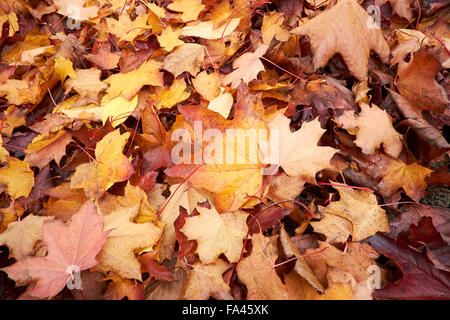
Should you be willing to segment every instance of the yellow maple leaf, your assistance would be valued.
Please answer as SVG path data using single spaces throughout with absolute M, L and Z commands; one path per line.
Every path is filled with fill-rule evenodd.
M 120 41 L 126 41 L 131 42 L 138 36 L 143 33 L 151 27 L 147 24 L 148 14 L 137 16 L 133 22 L 128 14 L 123 14 L 119 16 L 119 20 L 112 18 L 107 18 L 106 21 L 108 29 L 110 32 L 118 37 Z
M 130 207 L 120 208 L 104 217 L 104 231 L 111 230 L 98 256 L 99 266 L 103 271 L 113 271 L 125 278 L 137 279 L 142 282 L 141 267 L 139 262 L 135 255 L 134 250 L 147 247 L 152 246 L 157 242 L 161 235 L 162 229 L 149 222 L 147 223 L 134 223 L 133 219 L 138 215 L 140 203 Z
M 110 98 L 114 98 L 120 96 L 128 100 L 132 99 L 144 85 L 159 86 L 163 86 L 163 72 L 158 70 L 162 67 L 162 63 L 152 60 L 148 60 L 141 65 L 138 69 L 125 73 L 117 73 L 107 78 L 104 82 L 110 85 L 106 92 Z
M 14 200 L 22 196 L 27 197 L 30 193 L 32 189 L 35 184 L 33 171 L 30 169 L 29 165 L 26 161 L 22 161 L 14 157 L 9 157 L 7 166 L 0 168 L 0 184 L 6 185 L 6 191 Z
M 156 94 L 154 98 L 158 103 L 156 107 L 159 109 L 166 108 L 170 108 L 177 104 L 177 103 L 181 102 L 185 100 L 189 97 L 191 93 L 187 89 L 186 83 L 184 79 L 175 79 L 173 83 L 169 88 L 165 87 L 159 88 L 156 89 Z
M 223 253 L 229 261 L 233 263 L 238 261 L 242 249 L 243 241 L 247 233 L 248 229 L 246 222 L 248 214 L 242 211 L 239 211 L 219 214 L 214 208 L 209 209 L 201 207 L 196 207 L 200 215 L 187 218 L 185 223 L 181 230 L 190 240 L 196 240 L 198 245 L 196 253 L 198 253 L 201 261 L 206 264 L 215 262 L 219 255 Z
M 103 108 L 102 119 L 104 126 L 109 119 L 111 124 L 114 128 L 126 121 L 126 120 L 136 108 L 138 101 L 138 95 L 137 95 L 129 101 L 121 96 L 119 96 L 105 103 L 109 98 L 106 94 L 102 100 L 101 104 Z
M 169 25 L 163 30 L 161 34 L 157 36 L 158 41 L 161 47 L 165 49 L 168 52 L 170 52 L 175 48 L 185 43 L 181 40 L 179 38 L 182 32 L 182 29 L 176 29 L 174 30 L 172 26 Z
M 205 5 L 203 5 L 201 0 L 175 0 L 167 6 L 168 9 L 173 11 L 180 12 L 182 13 L 180 17 L 183 22 L 187 22 L 189 21 L 196 20 L 198 17 L 200 13 L 205 7 Z
M 79 165 L 71 179 L 71 188 L 83 188 L 87 197 L 93 199 L 101 197 L 107 189 L 111 187 L 114 183 L 127 180 L 133 172 L 133 168 L 128 158 L 121 153 L 131 133 L 127 132 L 121 135 L 119 129 L 105 135 L 102 140 L 98 142 L 95 151 L 95 155 L 96 159 L 90 163 L 83 164 Z
M 77 76 L 75 70 L 73 69 L 73 65 L 72 61 L 61 56 L 62 57 L 59 57 L 54 60 L 55 64 L 54 67 L 56 72 L 62 81 L 68 76 L 73 79 L 76 79 Z
M 389 222 L 386 215 L 385 210 L 379 207 L 375 195 L 366 190 L 358 190 L 346 187 L 333 186 L 338 190 L 340 197 L 339 201 L 332 202 L 326 207 L 319 206 L 319 211 L 323 216 L 333 215 L 350 222 L 351 226 L 347 225 L 348 230 L 352 236 L 353 241 L 360 241 L 369 237 L 378 232 L 390 232 Z M 334 226 L 326 221 L 326 226 L 323 226 L 319 229 L 327 236 L 327 226 Z M 321 225 L 321 221 L 311 223 L 314 228 Z

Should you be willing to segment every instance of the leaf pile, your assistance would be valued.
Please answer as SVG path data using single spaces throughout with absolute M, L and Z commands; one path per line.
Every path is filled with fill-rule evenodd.
M 75 0 L 7 0 L 0 3 L 0 299 L 8 299 L 410 299 L 450 299 L 449 201 L 434 207 L 420 203 L 436 187 L 448 193 L 449 175 L 450 14 L 448 2 L 429 0 L 332 0 L 323 2 L 308 0 Z M 252 159 L 248 150 L 214 141 L 216 146 L 224 148 L 224 156 L 244 162 L 201 161 L 211 147 L 207 138 L 198 140 L 198 129 L 224 134 L 230 130 L 265 130 L 276 135 L 276 166 L 262 160 L 268 155 L 258 140 L 249 135 L 246 146 L 254 148 L 259 156 Z M 180 151 L 193 150 L 181 163 L 174 160 Z M 188 133 L 186 142 L 172 138 L 181 130 Z

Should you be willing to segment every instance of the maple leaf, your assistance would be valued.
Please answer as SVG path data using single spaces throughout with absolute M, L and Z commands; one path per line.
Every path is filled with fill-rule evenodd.
M 6 192 L 14 199 L 16 199 L 23 196 L 26 197 L 30 194 L 31 190 L 35 184 L 33 171 L 29 168 L 29 164 L 25 161 L 22 161 L 14 157 L 9 157 L 7 166 L 1 167 L 0 170 L 0 184 L 6 185 Z
M 252 80 L 256 79 L 259 72 L 265 70 L 260 58 L 267 52 L 268 46 L 262 43 L 254 52 L 249 52 L 245 53 L 233 62 L 233 68 L 237 70 L 232 72 L 225 77 L 223 79 L 224 84 L 227 85 L 231 83 L 232 88 L 237 88 L 242 80 L 247 84 Z
M 251 254 L 240 261 L 236 268 L 238 277 L 247 287 L 249 300 L 283 300 L 288 298 L 287 292 L 286 288 L 278 276 L 274 267 L 276 260 L 278 256 L 276 242 L 278 237 L 265 237 L 260 233 L 252 235 L 252 245 L 253 245 Z
M 226 143 L 226 139 L 223 139 L 225 154 L 233 158 L 232 164 L 214 162 L 202 165 L 179 164 L 165 170 L 169 176 L 185 178 L 189 176 L 188 184 L 200 189 L 204 189 L 213 193 L 214 205 L 219 212 L 229 212 L 236 211 L 248 200 L 247 195 L 254 195 L 260 192 L 262 183 L 261 163 L 251 154 L 251 150 L 258 150 L 258 142 L 255 136 L 249 136 L 249 148 L 233 143 Z M 249 94 L 244 96 L 248 89 L 243 85 L 239 89 L 239 96 L 243 98 L 235 107 L 234 120 L 226 120 L 219 114 L 208 109 L 195 106 L 180 106 L 179 110 L 187 121 L 192 125 L 197 121 L 201 121 L 204 130 L 212 128 L 224 131 L 228 128 L 241 129 L 265 129 L 266 126 L 262 119 L 263 112 L 261 104 L 257 96 Z
M 286 287 L 288 291 L 289 296 L 289 300 L 354 300 L 355 296 L 354 292 L 349 284 L 345 283 L 344 284 L 338 283 L 330 285 L 323 294 L 318 293 L 318 291 L 305 280 L 293 271 L 285 276 Z
M 153 60 L 149 60 L 141 64 L 138 69 L 125 73 L 118 73 L 111 76 L 104 80 L 104 82 L 110 85 L 106 92 L 110 98 L 114 98 L 120 96 L 130 101 L 139 91 L 144 85 L 157 86 L 163 86 L 163 73 L 159 70 L 162 65 L 161 63 Z
M 398 236 L 402 232 L 407 232 L 409 229 L 411 224 L 418 224 L 422 217 L 428 217 L 432 218 L 434 226 L 438 232 L 442 235 L 443 238 L 447 243 L 450 239 L 450 220 L 448 216 L 449 209 L 445 208 L 430 207 L 426 207 L 418 204 L 413 204 L 411 205 L 406 205 L 401 207 L 400 211 L 401 213 L 399 217 L 391 222 L 391 228 L 392 230 L 390 234 L 392 236 Z
M 339 217 L 339 219 L 330 217 L 323 222 L 312 222 L 313 227 L 320 226 L 320 230 L 331 230 L 332 234 L 336 233 L 335 227 L 348 233 L 352 234 L 353 240 L 357 242 L 373 235 L 378 231 L 385 232 L 390 232 L 389 223 L 384 210 L 378 206 L 375 195 L 365 190 L 357 190 L 349 188 L 334 186 L 338 191 L 341 198 L 336 202 L 332 202 L 326 207 L 319 206 L 319 212 L 325 216 L 332 215 Z M 340 218 L 350 222 L 351 226 L 345 222 L 339 223 Z
M 132 165 L 126 156 L 122 154 L 122 150 L 126 143 L 129 137 L 129 131 L 121 135 L 119 129 L 106 135 L 97 145 L 95 149 L 95 153 L 96 159 L 90 163 L 79 165 L 71 179 L 70 188 L 83 188 L 87 197 L 92 198 L 98 198 L 102 196 L 106 190 L 116 182 L 125 181 L 130 177 L 133 171 Z
M 100 81 L 101 71 L 95 68 L 88 69 L 76 69 L 76 79 L 68 79 L 65 83 L 67 93 L 72 89 L 79 93 L 82 98 L 90 99 L 93 103 L 98 103 L 98 99 L 99 93 L 107 89 L 108 85 Z
M 291 31 L 293 33 L 299 35 L 306 35 L 310 37 L 311 45 L 314 55 L 313 63 L 315 70 L 325 66 L 328 61 L 334 54 L 339 53 L 341 54 L 349 70 L 358 80 L 362 81 L 367 78 L 368 62 L 371 49 L 377 53 L 383 62 L 388 62 L 389 54 L 389 47 L 379 27 L 369 29 L 369 24 L 376 25 L 371 16 L 354 0 L 340 0 L 334 7 L 322 13 Z
M 423 140 L 431 145 L 436 147 L 445 149 L 450 148 L 450 145 L 439 130 L 430 124 L 422 115 L 420 110 L 413 106 L 405 99 L 399 94 L 393 91 L 388 89 L 391 96 L 397 105 L 401 113 L 407 118 L 404 122 L 410 126 Z
M 237 262 L 240 256 L 243 241 L 247 233 L 248 229 L 246 222 L 248 216 L 245 212 L 241 211 L 220 214 L 213 208 L 209 209 L 200 207 L 197 207 L 197 211 L 201 214 L 197 216 L 188 217 L 184 225 L 180 231 L 184 233 L 190 240 L 196 240 L 198 244 L 196 254 L 197 252 L 202 262 L 206 264 L 215 262 L 220 254 L 224 254 L 231 263 Z
M 241 18 L 236 18 L 229 21 L 216 29 L 214 21 L 203 21 L 197 24 L 193 25 L 187 25 L 181 29 L 181 35 L 186 36 L 197 37 L 205 39 L 212 40 L 220 39 L 229 35 L 237 28 L 240 22 Z
M 104 297 L 110 300 L 121 300 L 126 297 L 130 300 L 143 300 L 144 298 L 143 294 L 144 288 L 143 284 L 136 283 L 136 281 L 131 280 L 122 278 L 116 274 L 111 272 L 103 281 L 110 280 L 113 282 L 109 284 L 108 288 L 104 294 Z
M 53 220 L 53 217 L 48 217 L 29 215 L 20 221 L 9 223 L 6 231 L 0 234 L 0 245 L 5 245 L 9 247 L 10 256 L 18 260 L 32 253 L 35 245 L 36 241 L 42 239 L 42 226 L 45 221 Z
M 47 204 L 47 214 L 50 216 L 54 216 L 64 222 L 68 221 L 76 212 L 78 212 L 82 204 L 86 202 L 88 199 L 85 195 L 82 189 L 70 189 L 70 183 L 63 183 L 63 184 L 43 192 L 46 195 L 50 196 L 49 200 Z
M 422 166 L 417 163 L 414 163 L 407 165 L 401 160 L 396 159 L 389 161 L 386 165 L 382 181 L 377 186 L 377 190 L 382 194 L 386 196 L 392 196 L 401 186 L 409 197 L 416 201 L 420 201 L 424 194 L 427 184 L 425 181 L 426 176 L 430 174 L 432 170 Z
M 122 277 L 127 278 L 142 280 L 141 271 L 141 267 L 138 260 L 135 256 L 134 250 L 153 246 L 157 242 L 161 235 L 162 229 L 149 222 L 145 223 L 134 223 L 133 220 L 138 214 L 139 210 L 139 204 L 129 207 L 121 208 L 114 211 L 105 216 L 104 230 L 112 230 L 109 234 L 98 256 L 99 262 L 99 268 L 103 271 L 108 271 L 112 270 Z
M 181 29 L 176 29 L 174 30 L 172 26 L 169 26 L 165 28 L 161 34 L 157 36 L 158 41 L 161 47 L 165 49 L 168 52 L 170 52 L 175 48 L 179 46 L 184 44 L 184 42 L 178 38 L 181 35 L 182 31 Z
M 105 241 L 108 232 L 103 232 L 103 217 L 98 215 L 95 206 L 92 202 L 86 202 L 81 208 L 79 212 L 73 216 L 69 225 L 66 225 L 62 222 L 58 220 L 45 222 L 42 227 L 43 239 L 47 247 L 48 255 L 44 257 L 27 257 L 8 267 L 1 269 L 7 273 L 9 277 L 19 283 L 23 283 L 31 279 L 37 281 L 36 285 L 27 291 L 31 296 L 42 298 L 53 297 L 64 288 L 69 279 L 71 279 L 71 273 L 68 273 L 69 267 L 76 266 L 81 270 L 85 270 L 94 266 L 97 264 L 96 256 Z M 64 242 L 59 240 L 64 238 Z
M 138 15 L 135 20 L 131 20 L 130 16 L 127 14 L 122 14 L 119 16 L 119 20 L 112 18 L 106 18 L 106 24 L 109 31 L 120 39 L 120 41 L 125 41 L 132 42 L 137 37 L 151 27 L 147 25 L 148 14 Z
M 395 158 L 399 156 L 402 150 L 401 135 L 393 128 L 391 117 L 383 110 L 376 106 L 370 107 L 369 105 L 362 103 L 361 105 L 361 112 L 355 116 L 353 111 L 345 111 L 343 115 L 336 118 L 339 125 L 346 129 L 358 129 L 356 136 L 355 144 L 362 149 L 363 153 L 368 154 L 372 154 L 383 144 L 384 150 L 386 153 Z
M 160 255 L 162 259 L 170 259 L 174 253 L 172 248 L 175 244 L 176 238 L 174 223 L 180 214 L 179 209 L 180 206 L 186 209 L 189 215 L 191 214 L 198 204 L 206 201 L 206 199 L 193 188 L 188 188 L 187 183 L 175 184 L 170 187 L 170 195 L 163 206 L 160 212 L 160 221 L 165 224 L 164 231 L 162 235 L 161 242 Z
M 348 242 L 345 251 L 342 251 L 333 246 L 321 241 L 318 241 L 319 247 L 314 249 L 306 249 L 304 257 L 306 261 L 316 277 L 326 289 L 329 287 L 328 274 L 330 268 L 335 268 L 351 274 L 358 283 L 366 281 L 370 275 L 367 271 L 370 266 L 376 265 L 375 261 L 380 255 L 369 245 L 365 243 L 352 242 Z
M 283 27 L 284 19 L 283 14 L 273 11 L 275 12 L 269 12 L 269 14 L 264 16 L 261 28 L 262 36 L 264 44 L 269 45 L 273 38 L 275 38 L 279 41 L 285 42 L 289 39 L 290 35 L 287 29 Z
M 57 73 L 61 81 L 66 80 L 64 79 L 68 76 L 73 79 L 76 79 L 77 75 L 74 69 L 73 70 L 73 65 L 72 61 L 67 59 L 63 57 L 59 57 L 54 60 L 54 63 L 55 61 L 54 68 L 55 72 Z
M 107 70 L 116 68 L 118 64 L 120 59 L 120 55 L 118 53 L 110 51 L 111 46 L 111 42 L 96 42 L 93 47 L 92 50 L 93 53 L 85 55 L 87 59 L 97 66 L 100 70 Z
M 0 32 L 1 30 L 2 32 L 4 23 L 8 21 L 9 23 L 9 27 L 8 36 L 11 37 L 14 35 L 17 30 L 19 30 L 19 25 L 17 15 L 12 11 L 8 13 L 2 12 L 0 14 L 0 27 L 1 25 Z
M 395 239 L 383 234 L 378 234 L 370 239 L 370 243 L 373 248 L 384 255 L 395 261 L 402 271 L 403 277 L 395 282 L 387 285 L 384 289 L 376 290 L 373 294 L 375 298 L 394 299 L 448 299 L 450 292 L 450 273 L 436 268 L 428 258 L 425 252 L 418 252 L 409 246 L 408 243 L 400 239 Z
M 164 64 L 163 68 L 168 71 L 172 73 L 176 77 L 177 77 L 184 72 L 188 72 L 195 77 L 199 72 L 204 60 L 204 46 L 194 43 L 186 43 L 177 48 L 175 51 L 166 56 L 164 60 Z
M 221 94 L 212 100 L 210 102 L 207 107 L 208 109 L 218 113 L 220 114 L 226 119 L 228 118 L 234 101 L 232 94 L 227 92 L 228 93 L 225 93 Z
M 9 157 L 9 152 L 4 148 L 3 147 L 3 140 L 0 134 L 0 164 L 6 162 L 8 162 L 7 161 Z
M 197 19 L 200 13 L 205 7 L 205 5 L 203 5 L 201 0 L 175 0 L 166 7 L 170 10 L 183 13 L 180 16 L 181 20 L 184 22 L 192 21 Z
M 441 66 L 440 62 L 433 53 L 428 52 L 423 48 L 412 55 L 410 63 L 400 63 L 398 70 L 398 78 L 396 85 L 401 95 L 405 97 L 411 104 L 421 110 L 429 110 L 437 112 L 443 112 L 448 106 L 448 99 L 444 89 L 435 81 L 436 74 L 441 70 Z
M 26 152 L 26 156 L 24 160 L 28 162 L 30 166 L 36 166 L 41 169 L 51 161 L 54 160 L 59 165 L 62 158 L 66 153 L 66 146 L 72 141 L 72 137 L 70 133 L 64 130 L 59 130 L 59 131 L 41 135 L 36 136 L 32 141 L 27 147 Z
M 280 241 L 282 245 L 283 250 L 287 258 L 293 256 L 297 258 L 295 263 L 294 270 L 307 281 L 312 286 L 319 292 L 324 292 L 324 288 L 315 276 L 313 272 L 306 261 L 301 255 L 299 251 L 293 242 L 288 235 L 283 227 L 280 232 Z
M 278 153 L 279 161 L 278 165 L 281 166 L 288 175 L 301 178 L 309 182 L 315 182 L 315 174 L 321 170 L 330 167 L 330 160 L 338 150 L 330 147 L 317 146 L 318 141 L 325 131 L 321 128 L 318 118 L 310 122 L 305 122 L 299 130 L 295 132 L 291 132 L 289 124 L 290 120 L 285 116 L 280 114 L 277 118 L 270 122 L 269 127 L 272 132 L 277 131 L 279 136 L 278 145 Z
M 203 71 L 198 73 L 196 77 L 191 80 L 197 92 L 206 100 L 210 101 L 217 97 L 220 93 L 220 82 L 219 78 L 215 72 L 209 73 L 207 71 Z
M 192 269 L 189 270 L 185 284 L 180 295 L 180 299 L 199 300 L 205 300 L 211 297 L 223 300 L 233 300 L 230 287 L 225 282 L 222 277 L 222 274 L 231 266 L 220 259 L 211 264 L 202 264 L 198 262 L 194 264 Z
M 157 109 L 166 108 L 170 108 L 178 103 L 183 101 L 187 99 L 191 94 L 187 89 L 186 83 L 184 79 L 175 79 L 170 87 L 157 88 L 156 91 L 155 100 L 159 102 L 156 104 Z
M 121 96 L 119 96 L 107 102 L 108 99 L 106 95 L 101 103 L 103 106 L 102 118 L 104 126 L 109 120 L 114 128 L 126 121 L 129 115 L 131 115 L 137 106 L 138 102 L 138 95 L 137 95 L 129 101 Z

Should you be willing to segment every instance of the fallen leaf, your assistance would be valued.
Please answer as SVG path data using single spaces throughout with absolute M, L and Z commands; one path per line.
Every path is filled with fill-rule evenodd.
M 9 157 L 8 162 L 6 166 L 0 168 L 0 184 L 6 185 L 6 192 L 14 199 L 21 197 L 26 197 L 30 194 L 31 190 L 35 184 L 33 171 L 29 168 L 29 164 L 25 161 L 22 161 L 18 159 L 13 157 Z
M 248 300 L 286 300 L 288 297 L 288 293 L 286 288 L 278 276 L 274 267 L 278 254 L 276 244 L 277 237 L 265 237 L 260 233 L 252 235 L 252 251 L 250 255 L 246 257 L 238 264 L 236 269 L 238 277 L 246 286 L 248 291 Z
M 11 278 L 19 283 L 27 283 L 30 279 L 37 281 L 36 286 L 26 291 L 32 296 L 40 298 L 53 297 L 63 289 L 71 278 L 71 267 L 75 267 L 83 271 L 96 265 L 97 261 L 95 257 L 100 250 L 109 232 L 103 232 L 103 218 L 97 214 L 94 204 L 88 201 L 80 210 L 77 214 L 73 216 L 70 224 L 66 225 L 58 220 L 45 222 L 42 227 L 43 238 L 48 250 L 48 255 L 44 257 L 28 257 L 8 267 L 2 269 Z M 62 242 L 58 240 L 61 238 L 66 240 Z
M 245 212 L 241 211 L 220 214 L 213 208 L 209 209 L 200 207 L 197 207 L 197 211 L 201 214 L 197 216 L 188 217 L 181 231 L 187 236 L 189 240 L 196 240 L 198 245 L 196 253 L 198 253 L 201 261 L 206 264 L 212 263 L 216 261 L 220 254 L 224 254 L 231 263 L 237 262 L 240 256 L 244 239 L 247 233 L 248 229 L 246 222 L 248 216 Z
M 237 88 L 242 81 L 247 84 L 252 80 L 256 79 L 259 72 L 265 70 L 260 58 L 267 52 L 268 46 L 262 43 L 254 52 L 249 52 L 245 53 L 233 62 L 233 68 L 237 70 L 235 70 L 223 78 L 223 81 L 225 85 L 231 84 L 232 88 Z
M 389 56 L 389 47 L 379 27 L 378 28 L 370 15 L 354 0 L 341 0 L 333 7 L 322 13 L 291 31 L 293 33 L 299 35 L 306 35 L 310 37 L 312 50 L 314 53 L 313 64 L 315 70 L 324 67 L 332 56 L 337 53 L 341 54 L 349 70 L 358 80 L 363 81 L 367 76 L 369 55 L 371 50 L 375 51 L 383 62 L 387 63 Z M 372 25 L 372 29 L 368 27 Z
M 176 50 L 165 57 L 164 62 L 163 68 L 168 71 L 172 73 L 176 77 L 177 77 L 184 72 L 188 72 L 195 77 L 199 72 L 204 60 L 204 46 L 194 43 L 187 43 L 182 45 Z
M 105 216 L 104 230 L 111 230 L 98 256 L 99 263 L 98 267 L 103 271 L 108 271 L 112 270 L 122 277 L 142 281 L 141 267 L 138 260 L 135 255 L 134 250 L 152 246 L 157 242 L 161 235 L 162 230 L 150 222 L 138 224 L 132 221 L 138 215 L 139 209 L 139 204 L 132 207 L 118 209 L 110 213 Z
M 341 222 L 335 217 L 326 219 L 323 224 L 320 222 L 312 222 L 313 227 L 319 226 L 320 230 L 332 230 L 331 236 L 335 235 L 333 227 L 337 227 L 344 231 L 340 240 L 344 240 L 345 235 L 347 232 L 351 233 L 353 241 L 360 241 L 373 235 L 377 232 L 390 232 L 389 223 L 385 212 L 380 206 L 379 208 L 375 195 L 365 190 L 359 190 L 350 188 L 346 186 L 342 187 L 334 186 L 338 191 L 340 196 L 340 200 L 332 202 L 326 207 L 319 206 L 319 212 L 326 217 L 329 215 L 333 215 L 345 220 Z M 345 222 L 349 221 L 350 225 Z
M 222 274 L 231 266 L 220 259 L 215 262 L 216 263 L 208 264 L 195 263 L 192 269 L 188 271 L 186 282 L 180 294 L 180 299 L 197 300 L 206 300 L 211 297 L 223 300 L 233 300 L 230 287 L 223 281 Z
M 391 117 L 383 110 L 376 106 L 371 107 L 367 104 L 361 103 L 361 111 L 358 115 L 354 115 L 353 111 L 345 111 L 344 114 L 338 117 L 337 121 L 343 128 L 353 130 L 357 128 L 355 144 L 362 149 L 363 153 L 368 154 L 373 154 L 382 144 L 385 152 L 396 159 L 399 156 L 402 150 L 401 135 L 393 128 Z
M 0 245 L 5 245 L 9 247 L 10 256 L 18 260 L 19 260 L 32 253 L 37 240 L 41 240 L 43 235 L 42 232 L 42 226 L 45 221 L 53 220 L 53 217 L 48 217 L 29 215 L 22 220 L 8 224 L 7 230 L 0 234 Z
M 448 99 L 444 89 L 435 81 L 436 74 L 441 70 L 441 64 L 434 54 L 427 52 L 424 48 L 414 53 L 409 63 L 403 63 L 399 65 L 398 74 L 398 78 L 396 85 L 401 95 L 405 97 L 411 104 L 421 110 L 429 110 L 437 112 L 443 112 L 448 106 Z
M 107 189 L 117 182 L 124 181 L 130 177 L 133 171 L 132 165 L 126 156 L 121 152 L 129 137 L 129 131 L 122 135 L 118 129 L 106 135 L 97 145 L 95 149 L 96 160 L 89 163 L 79 165 L 71 179 L 70 184 L 71 188 L 83 188 L 87 197 L 92 199 L 101 197 Z

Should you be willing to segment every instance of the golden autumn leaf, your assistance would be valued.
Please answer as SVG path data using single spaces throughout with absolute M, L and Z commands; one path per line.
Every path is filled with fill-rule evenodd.
M 62 80 L 63 81 L 68 76 L 73 79 L 76 79 L 77 75 L 74 69 L 73 68 L 73 62 L 63 57 L 59 57 L 55 59 L 55 66 L 54 64 L 55 71 L 58 75 L 61 81 Z
M 70 184 L 71 188 L 83 188 L 87 197 L 93 199 L 101 197 L 107 189 L 117 182 L 124 181 L 129 178 L 133 171 L 131 164 L 127 157 L 123 155 L 122 151 L 129 137 L 129 132 L 121 135 L 119 129 L 106 135 L 97 145 L 95 151 L 95 159 L 89 163 L 79 165 L 71 179 Z
M 181 13 L 180 17 L 183 22 L 186 22 L 197 19 L 200 13 L 205 7 L 205 5 L 203 5 L 201 0 L 175 0 L 167 6 L 167 8 L 173 11 L 177 12 L 181 12 Z
M 243 259 L 236 268 L 238 277 L 247 287 L 249 300 L 262 300 L 266 299 L 271 300 L 284 300 L 288 298 L 288 293 L 286 288 L 277 274 L 274 268 L 275 262 L 278 256 L 276 244 L 277 237 L 265 237 L 260 233 L 259 233 L 252 236 L 252 244 L 253 246 L 251 255 Z
M 56 132 L 51 132 L 46 134 L 37 136 L 33 140 L 28 146 L 26 150 L 26 155 L 25 159 L 29 164 L 31 166 L 43 167 L 53 160 L 59 165 L 63 156 L 66 154 L 66 147 L 72 140 L 71 134 L 64 130 L 60 130 Z
M 163 86 L 163 73 L 159 71 L 162 65 L 161 63 L 153 60 L 148 60 L 141 65 L 138 69 L 125 73 L 119 73 L 112 75 L 103 81 L 110 86 L 106 91 L 110 98 L 114 98 L 121 96 L 130 101 L 139 91 L 144 85 L 159 86 Z
M 100 93 L 108 88 L 108 85 L 100 81 L 101 71 L 95 68 L 88 69 L 76 69 L 76 77 L 73 79 L 68 79 L 65 83 L 66 89 L 66 93 L 73 89 L 75 91 L 83 98 L 86 98 L 90 100 L 95 103 L 98 103 L 99 95 Z
M 424 179 L 433 171 L 430 169 L 422 166 L 417 163 L 414 163 L 407 165 L 402 161 L 397 159 L 393 159 L 387 162 L 385 170 L 382 174 L 383 178 L 381 182 L 377 186 L 380 193 L 386 196 L 390 196 L 400 188 L 403 188 L 407 195 L 416 201 L 420 201 L 424 194 L 427 185 Z
M 98 256 L 99 262 L 98 267 L 103 271 L 113 271 L 125 278 L 142 280 L 141 269 L 138 259 L 135 255 L 134 250 L 152 246 L 157 242 L 161 235 L 162 229 L 149 222 L 145 223 L 136 223 L 132 221 L 139 214 L 139 204 L 129 207 L 121 208 L 109 213 L 105 216 L 104 229 L 106 231 L 111 230 Z
M 211 297 L 223 300 L 232 300 L 231 291 L 230 287 L 223 281 L 222 274 L 231 266 L 222 260 L 219 260 L 214 263 L 208 264 L 195 263 L 190 271 L 189 270 L 185 284 L 180 295 L 180 299 L 197 300 L 203 299 L 205 300 Z
M 199 255 L 201 261 L 206 264 L 215 262 L 222 252 L 229 261 L 233 263 L 238 261 L 242 249 L 243 241 L 247 233 L 248 229 L 246 222 L 248 216 L 245 212 L 241 211 L 232 212 L 219 214 L 214 208 L 209 209 L 201 207 L 197 207 L 197 211 L 201 214 L 197 216 L 188 217 L 184 225 L 180 230 L 191 240 L 196 240 L 198 245 L 196 251 Z
M 161 47 L 165 49 L 168 52 L 170 52 L 175 48 L 179 46 L 184 44 L 184 42 L 178 38 L 181 35 L 182 31 L 181 29 L 173 29 L 172 26 L 169 26 L 163 30 L 161 34 L 157 36 L 158 41 Z
M 147 25 L 148 14 L 137 16 L 135 20 L 131 20 L 130 15 L 124 14 L 119 16 L 119 20 L 112 18 L 107 18 L 106 21 L 107 26 L 111 33 L 117 36 L 120 41 L 126 41 L 131 42 L 137 37 L 151 27 Z
M 204 60 L 204 46 L 194 43 L 185 43 L 165 57 L 164 62 L 163 68 L 168 71 L 172 73 L 174 77 L 178 77 L 182 72 L 188 72 L 195 77 L 199 72 Z
M 275 11 L 273 12 L 269 12 L 268 16 L 264 16 L 261 28 L 262 36 L 264 44 L 269 45 L 272 39 L 275 38 L 279 41 L 283 42 L 288 40 L 290 36 L 287 28 L 283 26 L 284 19 L 283 15 Z
M 355 144 L 362 149 L 365 154 L 372 154 L 382 145 L 385 152 L 386 153 L 395 158 L 399 156 L 402 150 L 401 136 L 393 127 L 391 118 L 386 112 L 375 105 L 370 106 L 361 102 L 361 112 L 355 116 L 353 111 L 345 111 L 343 115 L 339 116 L 337 119 L 338 124 L 347 129 L 357 129 Z
M 449 8 L 443 0 L 272 0 L 61 0 L 43 1 L 9 0 L 0 3 L 0 272 L 0 299 L 105 300 L 329 300 L 436 299 L 450 298 L 447 267 L 449 154 L 448 131 L 450 112 L 448 101 L 450 55 Z M 173 313 L 214 316 L 225 311 L 188 304 L 180 310 L 165 308 L 167 318 Z M 263 304 L 239 308 L 239 314 L 265 312 L 276 319 L 279 315 Z
M 312 222 L 313 227 L 320 225 L 320 229 L 325 231 L 329 229 L 333 232 L 335 232 L 334 228 L 340 228 L 344 230 L 343 235 L 348 232 L 351 234 L 354 241 L 359 241 L 371 236 L 378 232 L 390 232 L 389 223 L 385 211 L 378 204 L 375 195 L 365 190 L 359 190 L 350 188 L 346 186 L 341 187 L 335 186 L 341 197 L 339 201 L 332 202 L 326 207 L 319 207 L 319 212 L 325 216 L 332 215 L 349 222 L 350 224 L 343 222 L 341 223 L 336 221 L 336 218 L 326 219 L 322 226 L 321 221 L 317 222 Z
M 188 188 L 187 183 L 175 184 L 170 187 L 170 195 L 162 207 L 160 214 L 160 221 L 165 224 L 164 231 L 162 235 L 161 242 L 160 255 L 162 259 L 166 258 L 168 259 L 173 256 L 173 251 L 172 247 L 174 246 L 176 238 L 174 223 L 180 213 L 180 206 L 186 209 L 189 215 L 191 214 L 198 204 L 206 201 L 206 199 L 193 188 Z
M 0 168 L 0 185 L 6 185 L 6 192 L 14 199 L 21 197 L 26 197 L 30 194 L 31 190 L 35 184 L 33 171 L 30 169 L 29 165 L 26 161 L 22 161 L 14 157 L 9 157 L 8 162 L 6 166 Z

